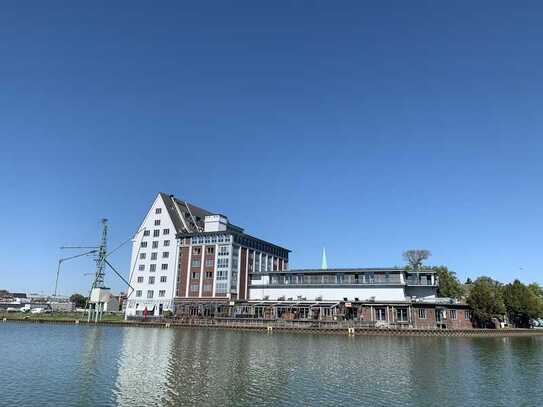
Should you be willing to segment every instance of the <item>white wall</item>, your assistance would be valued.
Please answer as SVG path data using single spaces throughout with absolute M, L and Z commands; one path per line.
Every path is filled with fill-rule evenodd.
M 140 232 L 135 237 L 132 244 L 132 252 L 130 270 L 130 283 L 134 290 L 128 289 L 129 295 L 126 310 L 126 315 L 135 315 L 136 304 L 147 305 L 148 309 L 155 307 L 155 316 L 159 311 L 159 304 L 163 304 L 163 310 L 173 310 L 173 301 L 175 294 L 175 288 L 178 253 L 178 242 L 175 237 L 176 232 L 165 205 L 161 197 L 158 195 L 139 228 Z M 153 237 L 154 229 L 160 229 L 160 237 Z M 147 298 L 148 290 L 153 290 L 154 294 L 152 299 Z M 155 284 L 149 284 L 149 276 L 155 276 Z M 158 241 L 158 248 L 152 249 L 152 241 Z M 156 271 L 150 272 L 150 264 L 156 264 Z M 163 284 L 159 281 L 161 276 L 166 276 L 167 281 Z M 157 252 L 157 260 L 151 260 L 152 252 Z M 159 297 L 159 290 L 165 290 L 165 297 Z M 143 252 L 147 254 L 145 259 L 140 259 L 139 254 Z M 149 236 L 144 236 L 143 228 L 150 231 Z M 162 258 L 163 252 L 169 252 L 169 258 Z M 143 283 L 138 283 L 137 280 L 140 275 L 144 279 Z M 169 229 L 169 235 L 163 235 L 163 229 Z M 141 248 L 141 241 L 147 242 L 147 247 Z M 141 297 L 136 297 L 136 290 L 141 290 Z M 155 209 L 161 207 L 161 214 L 156 214 Z M 145 271 L 139 271 L 140 264 L 145 266 Z M 155 220 L 160 220 L 159 227 L 154 225 Z M 169 246 L 164 246 L 164 240 L 169 240 Z M 167 270 L 162 270 L 162 264 L 167 264 Z
M 351 301 L 358 297 L 361 301 L 370 299 L 374 296 L 376 301 L 401 301 L 405 300 L 404 287 L 376 288 L 306 288 L 287 287 L 283 288 L 253 288 L 250 289 L 250 300 L 262 300 L 265 296 L 269 296 L 269 300 L 276 300 L 284 295 L 285 299 L 292 298 L 296 300 L 298 296 L 304 297 L 308 300 L 314 300 L 320 296 L 322 300 L 331 301 L 339 301 L 346 297 Z

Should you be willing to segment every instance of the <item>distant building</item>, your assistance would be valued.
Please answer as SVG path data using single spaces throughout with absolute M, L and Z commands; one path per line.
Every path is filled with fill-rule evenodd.
M 448 299 L 436 299 L 438 283 L 436 273 L 430 269 L 421 269 L 416 273 L 400 268 L 368 268 L 328 269 L 324 250 L 321 269 L 288 269 L 290 250 L 246 234 L 243 229 L 230 223 L 226 216 L 203 209 L 170 195 L 159 193 L 147 213 L 133 241 L 131 263 L 130 284 L 134 289 L 127 294 L 126 316 L 160 316 L 166 311 L 172 311 L 180 318 L 195 318 L 232 317 L 266 319 L 334 320 L 347 319 L 365 321 L 377 325 L 405 325 L 413 327 L 471 327 L 471 315 L 467 306 Z
M 171 195 L 159 193 L 147 213 L 133 241 L 130 276 L 129 281 L 134 290 L 130 290 L 127 296 L 126 316 L 143 315 L 146 309 L 148 314 L 158 316 L 167 310 L 174 311 L 176 303 L 182 303 L 196 299 L 204 299 L 217 301 L 243 300 L 248 299 L 249 275 L 255 268 L 272 271 L 282 271 L 288 268 L 288 250 L 244 233 L 243 229 L 230 223 L 227 217 L 201 208 Z

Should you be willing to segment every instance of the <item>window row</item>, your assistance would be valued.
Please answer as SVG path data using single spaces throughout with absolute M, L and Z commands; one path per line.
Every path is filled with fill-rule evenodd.
M 206 271 L 204 274 L 204 278 L 208 279 L 212 279 L 213 277 L 213 272 L 211 271 Z M 200 272 L 194 271 L 191 274 L 191 279 L 200 279 Z
M 147 290 L 147 295 L 145 296 L 149 299 L 155 298 L 154 297 L 154 291 L 152 290 Z M 165 290 L 159 290 L 158 293 L 158 297 L 165 297 Z M 136 290 L 136 297 L 142 297 L 142 290 Z
M 155 276 L 149 276 L 148 279 L 148 284 L 154 284 L 155 282 Z M 167 281 L 167 276 L 160 276 L 160 283 L 166 283 Z M 144 277 L 142 276 L 138 276 L 137 278 L 137 282 L 139 283 L 143 283 L 144 281 Z
M 160 235 L 160 229 L 154 229 L 153 232 L 153 237 L 159 237 Z M 145 237 L 150 236 L 151 232 L 148 228 L 147 230 L 144 230 L 143 236 Z M 162 230 L 162 234 L 165 235 L 169 235 L 170 229 L 168 228 L 166 228 Z M 156 220 L 155 223 L 156 227 L 157 225 L 156 224 Z M 160 222 L 159 220 L 158 222 Z
M 152 260 L 156 260 L 157 259 L 158 253 L 156 252 L 152 252 L 151 255 L 150 259 Z M 141 252 L 139 256 L 140 259 L 146 259 L 146 257 L 147 257 L 145 252 Z M 169 252 L 162 252 L 162 258 L 169 258 Z
M 428 318 L 428 314 L 427 309 L 419 309 L 418 311 L 418 315 L 419 319 L 426 319 Z M 451 309 L 447 311 L 448 313 L 448 317 L 452 320 L 456 320 L 457 318 L 457 310 L 453 309 Z M 471 311 L 469 310 L 464 310 L 464 319 L 466 320 L 470 320 L 471 318 Z
M 150 266 L 149 271 L 153 272 L 156 271 L 156 264 L 150 264 Z M 168 269 L 168 265 L 167 263 L 163 263 L 162 265 L 161 263 L 161 270 L 166 270 Z M 138 267 L 138 271 L 145 271 L 145 266 L 144 264 L 140 264 Z
M 147 241 L 143 241 L 140 243 L 140 247 L 142 248 L 146 248 L 148 247 L 148 243 Z M 153 249 L 158 248 L 159 244 L 159 241 L 152 241 L 152 247 Z M 170 240 L 164 240 L 163 242 L 163 246 L 167 247 L 170 246 Z
M 215 234 L 211 235 L 207 235 L 197 236 L 192 237 L 191 241 L 193 245 L 196 244 L 223 243 L 227 242 L 225 243 L 231 242 L 231 236 L 229 235 Z

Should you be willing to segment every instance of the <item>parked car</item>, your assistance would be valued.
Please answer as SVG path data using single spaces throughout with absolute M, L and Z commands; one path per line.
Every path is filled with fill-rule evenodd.
M 25 304 L 21 309 L 20 307 L 20 311 L 24 313 L 32 311 L 31 310 L 31 308 L 29 304 Z

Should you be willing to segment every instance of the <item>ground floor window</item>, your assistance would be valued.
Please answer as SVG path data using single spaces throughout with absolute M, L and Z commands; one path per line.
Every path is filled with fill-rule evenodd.
M 401 322 L 407 322 L 408 320 L 408 313 L 406 308 L 397 308 L 396 311 L 396 321 Z
M 451 320 L 456 320 L 457 318 L 457 310 L 451 309 L 453 310 L 449 310 L 449 312 Z
M 375 310 L 376 320 L 379 321 L 386 321 L 386 309 L 384 308 L 376 308 Z
M 427 310 L 425 309 L 419 309 L 418 312 L 419 319 L 427 319 Z

